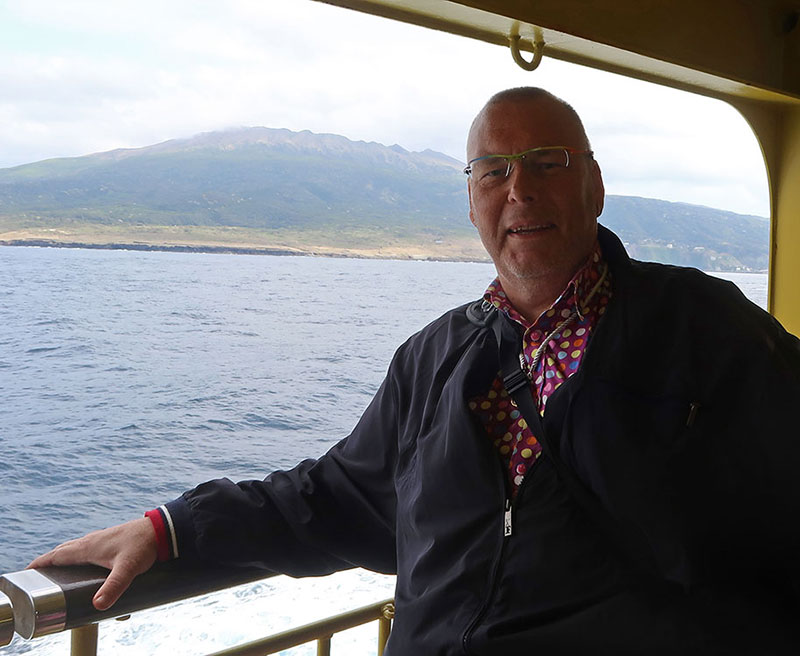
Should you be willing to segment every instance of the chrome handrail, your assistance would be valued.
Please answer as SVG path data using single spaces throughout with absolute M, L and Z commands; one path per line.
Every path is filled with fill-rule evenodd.
M 90 624 L 106 619 L 216 591 L 224 588 L 274 576 L 272 572 L 254 568 L 219 568 L 188 566 L 178 560 L 157 564 L 147 572 L 137 577 L 115 605 L 109 611 L 97 611 L 90 601 L 108 574 L 108 570 L 94 566 L 48 567 L 35 570 L 24 570 L 0 576 L 0 591 L 10 598 L 13 609 L 15 631 L 26 639 L 37 637 Z
M 114 617 L 123 618 L 133 612 L 213 592 L 237 585 L 276 576 L 273 572 L 252 568 L 217 568 L 189 566 L 178 560 L 156 565 L 136 579 L 110 611 L 97 611 L 90 602 L 108 573 L 106 569 L 93 566 L 52 567 L 14 572 L 0 576 L 0 647 L 9 644 L 14 632 L 28 639 L 67 630 L 71 631 L 71 656 L 95 656 L 97 652 L 98 621 Z M 248 654 L 270 654 L 314 640 L 318 642 L 318 655 L 330 655 L 330 639 L 334 633 L 376 620 L 379 624 L 377 654 L 381 656 L 388 638 L 394 611 L 393 600 L 386 600 L 265 638 L 215 653 L 210 656 L 244 656 Z
M 14 633 L 14 619 L 12 606 L 10 598 L 0 591 L 0 647 L 4 646 L 10 643 Z
M 14 614 L 14 630 L 24 637 L 29 638 L 59 632 L 65 629 L 66 611 L 66 601 L 64 592 L 61 586 L 37 570 L 23 570 L 3 575 L 0 579 L 0 588 L 11 601 Z

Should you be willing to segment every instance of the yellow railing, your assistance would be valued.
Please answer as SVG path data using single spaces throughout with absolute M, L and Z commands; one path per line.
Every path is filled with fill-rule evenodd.
M 388 639 L 394 614 L 394 605 L 392 600 L 387 600 L 369 605 L 264 638 L 216 652 L 207 656 L 266 656 L 317 640 L 317 656 L 331 656 L 331 641 L 334 634 L 374 621 L 378 621 L 378 632 L 376 654 L 382 656 Z M 95 623 L 73 629 L 71 633 L 71 656 L 97 656 L 98 624 Z
M 382 656 L 389 635 L 392 619 L 394 615 L 394 605 L 392 600 L 386 600 L 381 602 L 340 614 L 323 620 L 285 631 L 279 634 L 214 653 L 208 656 L 263 656 L 276 653 L 315 640 L 317 641 L 317 656 L 330 656 L 331 639 L 334 634 L 373 621 L 378 620 L 378 632 L 377 655 Z

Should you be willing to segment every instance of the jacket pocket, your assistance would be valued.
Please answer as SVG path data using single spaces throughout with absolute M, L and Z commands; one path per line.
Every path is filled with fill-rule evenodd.
M 704 540 L 698 529 L 700 510 L 705 498 L 707 452 L 702 438 L 707 416 L 705 403 L 683 390 L 639 390 L 606 381 L 595 381 L 586 385 L 574 397 L 564 422 L 562 449 L 584 483 L 626 529 L 641 533 L 664 577 L 682 583 L 694 579 L 696 566 L 694 562 L 697 543 Z

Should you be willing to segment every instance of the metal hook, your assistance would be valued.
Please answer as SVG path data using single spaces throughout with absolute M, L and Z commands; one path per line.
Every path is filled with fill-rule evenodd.
M 510 38 L 510 47 L 513 59 L 521 68 L 527 71 L 532 71 L 536 69 L 541 62 L 545 43 L 540 31 L 538 29 L 535 34 L 533 57 L 530 62 L 526 61 L 521 54 L 519 45 L 521 38 L 519 34 L 513 34 Z

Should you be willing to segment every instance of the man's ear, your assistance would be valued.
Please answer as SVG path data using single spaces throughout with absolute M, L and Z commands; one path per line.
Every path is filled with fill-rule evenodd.
M 600 168 L 598 163 L 594 160 L 592 160 L 593 197 L 595 206 L 596 217 L 599 217 L 602 213 L 604 207 L 605 191 Z

